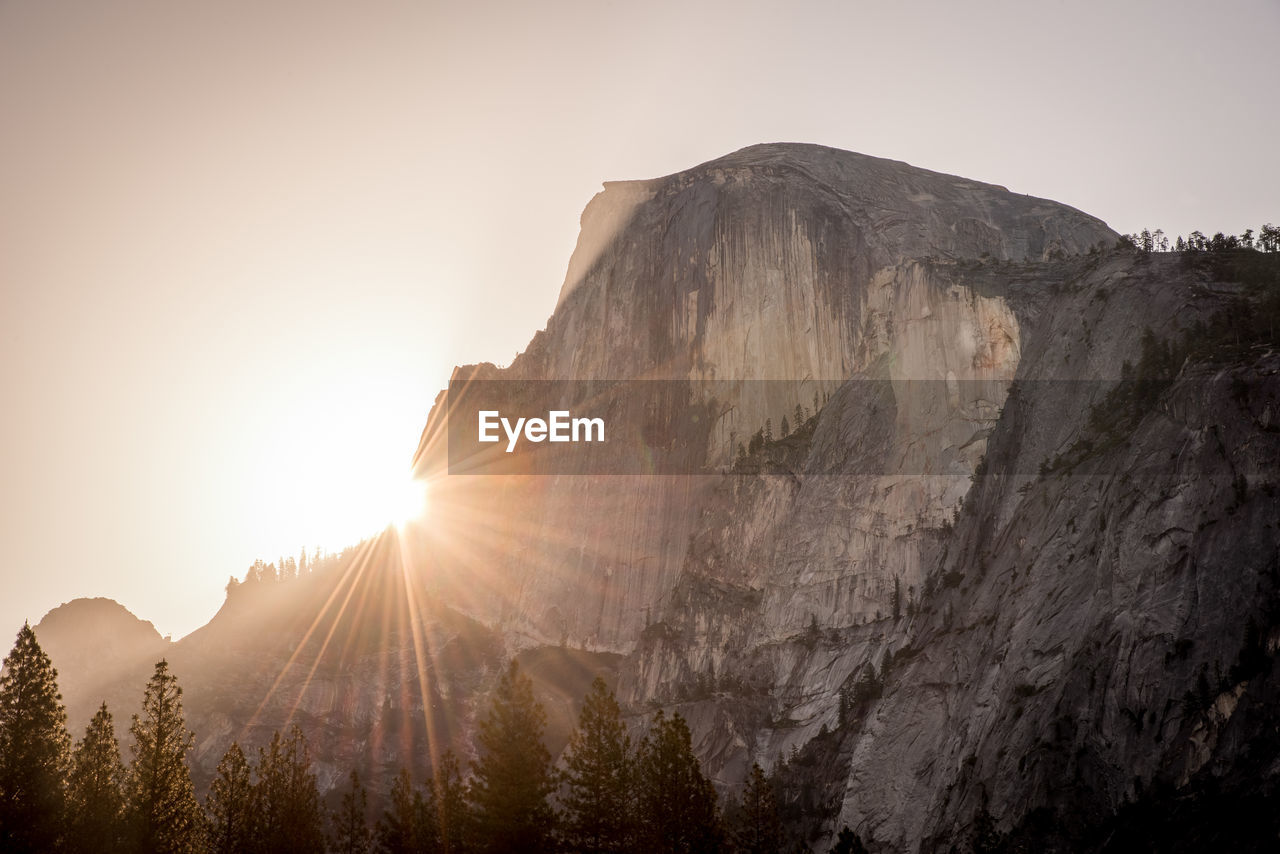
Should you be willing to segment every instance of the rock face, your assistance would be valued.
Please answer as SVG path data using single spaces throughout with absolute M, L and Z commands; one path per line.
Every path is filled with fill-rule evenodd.
M 1276 357 L 1265 348 L 1199 364 L 1189 355 L 1149 409 L 1117 427 L 1125 402 L 1098 383 L 1045 381 L 1115 375 L 1117 364 L 1140 363 L 1138 341 L 1144 326 L 1172 338 L 1211 314 L 1237 315 L 1247 307 L 1182 268 L 1180 260 L 1119 258 L 1086 265 L 1066 290 L 1028 318 L 1028 348 L 1018 371 L 1019 393 L 991 437 L 985 467 L 992 474 L 976 483 L 953 533 L 945 539 L 936 578 L 955 579 L 950 589 L 932 592 L 927 609 L 885 640 L 907 663 L 887 681 L 885 696 L 868 718 L 856 745 L 840 817 L 880 837 L 914 847 L 923 833 L 943 837 L 984 809 L 1013 827 L 1030 806 L 1071 804 L 1075 815 L 1104 815 L 1161 776 L 1182 784 L 1214 752 L 1190 748 L 1230 712 L 1245 682 L 1246 624 L 1257 619 L 1266 635 L 1276 592 L 1278 536 L 1273 492 L 1280 444 L 1265 422 L 1279 392 Z M 1114 433 L 1098 428 L 1110 419 Z M 1197 690 L 1198 672 L 1209 676 Z
M 724 405 L 703 454 L 708 468 L 723 467 L 754 432 L 834 393 L 849 379 L 864 377 L 949 383 L 953 401 L 901 407 L 873 467 L 884 472 L 940 473 L 956 478 L 874 486 L 848 498 L 883 522 L 866 544 L 850 544 L 847 530 L 814 545 L 823 572 L 888 561 L 892 564 L 860 580 L 862 607 L 848 611 L 849 595 L 821 609 L 846 621 L 864 617 L 872 600 L 885 605 L 892 577 L 919 586 L 917 546 L 901 541 L 900 529 L 938 524 L 954 512 L 1019 360 L 1022 335 L 1018 319 L 1001 293 L 979 293 L 938 275 L 927 262 L 1047 260 L 1115 242 L 1115 235 L 1102 222 L 1062 205 L 898 163 L 815 146 L 763 144 L 663 179 L 608 184 L 583 213 L 582 230 L 554 316 L 507 370 L 485 365 L 457 369 L 454 379 L 682 379 L 717 382 Z M 483 542 L 477 564 L 505 567 L 500 596 L 474 602 L 475 614 L 530 642 L 577 642 L 621 652 L 629 651 L 651 610 L 674 589 L 694 520 L 715 482 L 693 478 L 571 479 L 441 485 L 443 502 L 522 520 L 526 535 L 513 542 Z M 438 403 L 418 451 L 419 470 L 437 470 L 443 406 Z M 848 520 L 854 532 L 868 527 L 857 518 Z M 582 514 L 584 503 L 601 512 Z
M 1249 310 L 1246 291 L 1187 261 L 1113 250 L 1117 236 L 1098 220 L 1058 204 L 888 161 L 810 146 L 759 145 L 664 179 L 610 184 L 590 203 L 555 315 L 509 368 L 460 367 L 456 379 L 712 379 L 729 388 L 706 443 L 703 477 L 438 478 L 438 503 L 457 513 L 438 548 L 458 555 L 450 599 L 503 633 L 510 647 L 565 644 L 626 654 L 618 692 L 632 710 L 675 706 L 690 720 L 703 761 L 724 788 L 737 786 L 752 761 L 779 768 L 778 756 L 805 762 L 825 834 L 846 823 L 883 850 L 934 850 L 990 827 L 1023 833 L 1031 817 L 1108 816 L 1154 780 L 1186 781 L 1210 763 L 1229 768 L 1236 754 L 1218 740 L 1236 704 L 1243 621 L 1263 614 L 1276 586 L 1275 418 L 1275 357 L 1265 350 L 1182 359 L 1155 399 L 1113 387 L 1130 365 L 1144 364 L 1143 330 L 1168 346 L 1211 318 Z M 733 463 L 738 444 L 800 404 L 799 429 Z M 442 395 L 417 452 L 420 470 L 439 472 Z M 1136 415 L 1125 394 L 1144 399 Z
M 592 673 L 608 673 L 637 729 L 656 706 L 687 718 L 701 759 L 723 792 L 736 790 L 754 760 L 776 773 L 789 833 L 824 851 L 846 823 L 875 851 L 985 850 L 1003 833 L 1013 850 L 1132 850 L 1125 835 L 1177 800 L 1184 847 L 1241 847 L 1200 831 L 1224 808 L 1273 816 L 1280 775 L 1280 672 L 1270 666 L 1280 640 L 1280 545 L 1276 493 L 1280 461 L 1280 348 L 1257 315 L 1280 319 L 1280 265 L 1248 256 L 1145 255 L 1120 248 L 1104 223 L 1063 205 L 885 160 L 812 146 L 764 144 L 659 180 L 612 183 L 589 204 L 555 313 L 510 367 L 459 367 L 455 380 L 689 380 L 690 393 L 655 406 L 620 400 L 622 448 L 659 454 L 670 437 L 648 424 L 698 425 L 687 475 L 600 476 L 588 463 L 552 476 L 445 475 L 447 395 L 439 397 L 414 459 L 432 481 L 432 523 L 417 536 L 387 534 L 324 570 L 282 585 L 242 584 L 206 628 L 165 649 L 185 688 L 200 786 L 233 738 L 252 748 L 292 722 L 304 726 L 326 788 L 355 766 L 383 792 L 398 765 L 421 765 L 450 745 L 464 754 L 485 689 L 506 654 L 521 655 L 550 713 L 556 750 Z M 52 656 L 63 673 L 88 681 L 72 643 Z
M 1007 292 L 1026 342 L 1015 375 L 1017 391 L 994 421 L 982 465 L 952 525 L 918 522 L 892 501 L 902 479 L 763 478 L 727 484 L 691 543 L 676 591 L 631 659 L 624 683 L 634 704 L 656 697 L 681 706 L 700 726 L 702 750 L 728 784 L 751 762 L 818 748 L 842 755 L 831 775 L 832 829 L 845 823 L 894 850 L 946 849 L 986 810 L 1002 831 L 1019 828 L 1033 808 L 1054 808 L 1077 821 L 1107 815 L 1158 779 L 1183 783 L 1212 760 L 1230 769 L 1243 747 L 1216 740 L 1248 682 L 1239 675 L 1248 621 L 1256 621 L 1265 643 L 1274 621 L 1280 536 L 1274 526 L 1280 442 L 1268 425 L 1280 397 L 1276 357 L 1267 348 L 1215 365 L 1185 364 L 1144 417 L 1123 425 L 1124 441 L 1100 433 L 1095 421 L 1120 404 L 1095 377 L 1118 376 L 1125 361 L 1138 365 L 1143 326 L 1173 334 L 1217 313 L 1242 309 L 1231 289 L 1215 289 L 1175 259 L 1135 259 L 1127 254 L 1067 262 L 1058 270 L 1027 267 L 934 270 L 980 290 L 989 277 L 1025 282 Z M 865 402 L 839 393 L 823 408 L 813 436 L 784 451 L 812 455 L 842 454 L 849 436 L 864 436 Z M 841 700 L 872 667 L 879 671 L 878 697 L 841 715 Z M 892 549 L 908 549 L 920 566 L 897 560 Z M 842 543 L 844 551 L 821 548 L 826 537 Z

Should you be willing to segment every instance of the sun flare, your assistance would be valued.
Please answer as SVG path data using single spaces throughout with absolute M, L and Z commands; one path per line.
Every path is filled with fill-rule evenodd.
M 387 497 L 386 517 L 390 523 L 401 529 L 425 516 L 428 508 L 428 490 L 425 482 L 407 477 L 403 483 L 391 488 Z

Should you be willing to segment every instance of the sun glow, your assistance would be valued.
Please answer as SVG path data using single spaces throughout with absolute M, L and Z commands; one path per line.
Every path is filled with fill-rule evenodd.
M 426 516 L 428 507 L 427 483 L 410 478 L 390 492 L 387 498 L 386 514 L 390 522 L 398 528 L 402 529 Z
M 270 561 L 279 556 L 296 555 L 301 548 L 338 552 L 387 529 L 421 522 L 427 513 L 427 485 L 412 477 L 408 457 L 415 446 L 425 417 L 421 401 L 413 401 L 412 381 L 395 376 L 385 365 L 361 364 L 352 358 L 350 364 L 314 379 L 314 387 L 301 386 L 288 398 L 262 407 L 263 417 L 246 423 L 243 436 L 227 437 L 227 449 L 223 507 L 228 528 L 246 528 L 252 551 L 240 558 L 247 564 L 258 558 Z

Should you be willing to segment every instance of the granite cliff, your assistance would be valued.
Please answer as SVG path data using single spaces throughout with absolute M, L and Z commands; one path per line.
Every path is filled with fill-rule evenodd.
M 857 619 L 874 600 L 885 603 L 893 576 L 919 586 L 916 546 L 900 541 L 893 528 L 939 524 L 950 516 L 962 494 L 1019 360 L 1023 332 L 1009 300 L 997 291 L 980 292 L 939 274 L 936 265 L 980 260 L 1042 262 L 1114 243 L 1116 236 L 1102 222 L 1065 206 L 890 161 L 814 146 L 758 145 L 661 180 L 608 183 L 583 214 L 582 231 L 553 317 L 508 369 L 472 365 L 455 371 L 455 383 L 471 379 L 672 379 L 715 382 L 720 406 L 702 454 L 709 471 L 732 461 L 735 447 L 768 422 L 778 425 L 799 406 L 815 407 L 854 377 L 947 383 L 951 400 L 942 408 L 927 394 L 899 412 L 871 466 L 879 470 L 958 476 L 890 485 L 887 499 L 868 491 L 869 512 L 889 526 L 864 545 L 828 542 L 825 570 L 890 561 L 875 577 L 861 576 L 864 603 L 856 613 L 841 604 L 842 619 Z M 536 642 L 578 641 L 620 652 L 630 649 L 648 611 L 674 588 L 697 513 L 715 479 L 665 478 L 585 482 L 573 476 L 504 484 L 443 484 L 456 506 L 521 506 L 534 536 L 495 546 L 483 559 L 504 566 L 505 589 L 522 593 L 476 604 L 478 614 Z M 421 471 L 440 469 L 443 396 L 425 430 L 417 461 Z M 582 515 L 584 500 L 604 511 Z
M 550 476 L 447 475 L 448 394 L 440 394 L 414 458 L 418 472 L 432 479 L 433 522 L 416 539 L 387 533 L 320 574 L 273 587 L 242 585 L 208 626 L 166 650 L 187 687 L 198 781 L 206 779 L 232 737 L 256 745 L 289 721 L 309 730 L 326 785 L 357 764 L 375 781 L 448 745 L 466 751 L 477 704 L 503 655 L 519 654 L 536 676 L 557 749 L 591 673 L 606 672 L 637 727 L 658 706 L 687 717 L 706 769 L 728 793 L 756 760 L 778 776 L 789 832 L 822 851 L 846 823 L 875 851 L 987 850 L 1126 850 L 1125 833 L 1179 798 L 1191 841 L 1240 842 L 1202 833 L 1219 805 L 1274 793 L 1280 752 L 1270 661 L 1280 640 L 1280 531 L 1275 527 L 1280 418 L 1274 258 L 1145 254 L 1121 247 L 1105 223 L 1064 205 L 900 163 L 811 145 L 758 145 L 665 178 L 610 183 L 590 202 L 554 313 L 513 364 L 458 367 L 455 381 L 685 382 L 689 392 L 660 404 L 617 399 L 619 447 L 641 459 L 683 442 L 683 474 L 601 476 L 592 457 Z
M 531 479 L 442 478 L 441 501 L 455 491 L 498 535 L 471 539 L 470 562 L 490 569 L 464 593 L 470 611 L 518 648 L 552 643 L 625 654 L 618 691 L 633 710 L 675 705 L 693 722 L 698 748 L 720 784 L 734 787 L 754 759 L 775 768 L 787 756 L 809 769 L 789 772 L 828 834 L 845 823 L 886 850 L 931 850 L 982 832 L 1028 834 L 1028 821 L 1073 823 L 1071 841 L 1161 780 L 1183 784 L 1213 760 L 1228 769 L 1235 755 L 1217 739 L 1248 686 L 1237 663 L 1250 645 L 1275 649 L 1267 614 L 1276 589 L 1276 357 L 1263 342 L 1223 342 L 1224 319 L 1251 312 L 1257 296 L 1229 269 L 1115 248 L 1117 236 L 1099 221 L 1063 205 L 875 158 L 811 146 L 765 144 L 660 180 L 611 183 L 590 203 L 554 316 L 509 368 L 459 367 L 455 379 L 715 379 L 722 391 L 705 446 L 705 474 L 680 478 L 591 478 L 587 472 Z M 801 428 L 732 463 L 735 444 L 799 406 Z M 438 472 L 442 395 L 419 448 L 419 468 Z M 1156 372 L 1159 347 L 1178 355 L 1152 383 L 1131 385 L 1133 366 Z M 1252 641 L 1241 634 L 1247 620 L 1260 627 Z

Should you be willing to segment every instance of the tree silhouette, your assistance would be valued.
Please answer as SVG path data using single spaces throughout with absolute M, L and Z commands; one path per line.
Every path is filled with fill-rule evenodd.
M 257 768 L 258 780 L 254 790 L 255 841 L 259 850 L 287 854 L 301 854 L 324 850 L 324 816 L 305 738 L 301 730 L 295 725 L 287 741 L 276 731 L 267 749 L 260 748 Z
M 56 683 L 57 672 L 40 646 L 29 624 L 24 624 L 9 655 L 4 659 L 4 675 L 0 677 L 0 850 L 7 852 L 39 852 L 53 850 L 60 841 L 65 805 L 64 780 L 70 761 L 70 737 L 66 728 L 66 715 Z
M 349 789 L 343 794 L 340 808 L 332 817 L 334 829 L 332 850 L 336 854 L 368 854 L 372 851 L 373 837 L 367 822 L 368 798 L 367 790 L 360 781 L 358 773 L 353 769 L 349 776 Z
M 443 854 L 460 854 L 464 849 L 464 838 L 469 822 L 469 807 L 466 788 L 463 782 L 460 764 L 455 754 L 446 750 L 433 770 L 432 793 L 428 807 L 432 811 L 439 836 L 439 851 Z
M 779 816 L 772 783 L 767 778 L 758 763 L 754 763 L 743 788 L 739 818 L 733 834 L 736 847 L 741 854 L 779 854 L 782 847 L 782 836 Z
M 194 745 L 193 735 L 186 729 L 181 702 L 182 689 L 168 669 L 167 660 L 156 663 L 154 674 L 145 689 L 142 714 L 133 716 L 131 730 L 135 743 L 127 781 L 129 818 L 137 850 L 162 854 L 199 851 L 202 843 L 202 814 L 196 799 L 186 757 Z
M 438 851 L 441 845 L 432 804 L 424 798 L 420 790 L 414 788 L 408 770 L 402 768 L 396 777 L 390 792 L 390 804 L 379 821 L 377 831 L 378 850 L 387 854 L 411 854 L 415 852 Z
M 865 667 L 855 686 L 855 701 L 861 704 L 866 704 L 880 697 L 882 690 L 882 680 L 873 663 L 868 663 Z
M 91 720 L 73 755 L 67 793 L 67 828 L 66 851 L 83 853 L 117 851 L 122 849 L 125 804 L 123 792 L 125 773 L 111 715 L 105 701 Z
M 846 825 L 839 832 L 836 843 L 830 850 L 830 854 L 867 854 L 867 850 L 858 835 Z
M 632 764 L 631 745 L 621 718 L 620 709 L 613 693 L 598 675 L 586 696 L 576 730 L 571 734 L 565 757 L 565 788 L 560 800 L 563 810 L 563 837 L 570 851 L 595 852 L 621 852 L 629 850 L 631 839 L 632 797 Z
M 685 721 L 679 714 L 666 718 L 660 709 L 656 715 L 649 732 L 640 745 L 637 763 L 637 783 L 639 838 L 641 849 L 656 854 L 679 854 L 683 852 L 714 852 L 721 849 L 722 836 L 714 788 L 703 775 L 691 744 L 691 736 Z
M 545 712 L 534 698 L 531 682 L 513 659 L 496 686 L 488 716 L 480 723 L 477 738 L 480 757 L 474 768 L 474 777 L 469 790 L 478 849 L 489 854 L 524 852 L 531 854 L 552 850 L 552 834 L 555 816 L 548 799 L 556 783 L 549 753 L 542 740 L 545 724 Z
M 1280 251 L 1280 228 L 1269 223 L 1263 225 L 1260 230 L 1258 241 L 1258 245 L 1263 251 L 1270 252 L 1275 252 Z
M 251 849 L 253 845 L 254 795 L 250 766 L 238 743 L 232 742 L 216 769 L 216 776 L 207 795 L 205 807 L 209 822 L 208 834 L 211 851 L 217 854 L 234 854 Z

